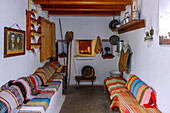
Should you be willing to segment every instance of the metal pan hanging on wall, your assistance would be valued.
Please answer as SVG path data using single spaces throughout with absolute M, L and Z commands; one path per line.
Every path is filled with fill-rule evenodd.
M 116 25 L 119 25 L 119 22 L 116 20 L 115 19 L 113 24 L 113 20 L 109 23 L 109 27 L 111 30 L 116 29 Z
M 88 65 L 86 67 L 85 65 L 82 69 L 82 75 L 83 77 L 88 79 L 93 78 L 95 73 L 94 68 Z
M 120 38 L 116 35 L 112 35 L 109 39 L 110 44 L 113 45 L 117 45 L 118 41 L 119 43 Z

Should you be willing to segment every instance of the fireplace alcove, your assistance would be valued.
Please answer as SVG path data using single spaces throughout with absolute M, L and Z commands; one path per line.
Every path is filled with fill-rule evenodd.
M 95 40 L 89 40 L 91 39 L 86 40 L 80 39 L 82 40 L 75 40 L 74 45 L 74 57 L 94 57 L 95 55 L 94 50 L 95 44 Z

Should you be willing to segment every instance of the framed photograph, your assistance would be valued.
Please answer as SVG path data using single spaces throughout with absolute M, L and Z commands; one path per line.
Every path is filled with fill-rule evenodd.
M 25 53 L 25 31 L 14 29 L 5 27 L 4 30 L 4 57 L 8 57 L 20 55 L 24 55 Z

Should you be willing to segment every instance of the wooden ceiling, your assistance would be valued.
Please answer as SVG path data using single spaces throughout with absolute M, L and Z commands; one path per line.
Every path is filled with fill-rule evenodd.
M 48 11 L 50 15 L 83 15 L 100 16 L 107 16 L 120 15 L 120 12 L 125 10 L 126 5 L 130 5 L 132 4 L 132 0 L 31 0 L 35 3 L 33 4 L 40 4 L 42 10 L 46 10 Z

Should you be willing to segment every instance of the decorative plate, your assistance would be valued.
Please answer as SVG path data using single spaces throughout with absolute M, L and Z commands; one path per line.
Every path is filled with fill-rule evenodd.
M 94 77 L 95 72 L 93 68 L 94 67 L 92 67 L 88 65 L 86 67 L 85 65 L 82 69 L 82 76 L 85 78 L 89 79 Z
M 112 35 L 109 39 L 110 44 L 114 45 L 118 45 L 116 44 L 119 42 L 120 38 L 116 35 Z

